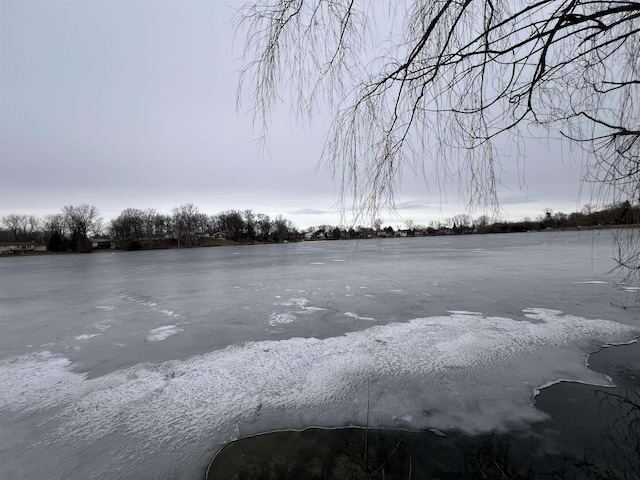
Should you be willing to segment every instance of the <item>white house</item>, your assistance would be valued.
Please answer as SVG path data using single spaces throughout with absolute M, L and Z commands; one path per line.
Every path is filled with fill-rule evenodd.
M 47 249 L 45 245 L 40 245 L 33 242 L 5 242 L 0 244 L 0 255 L 22 255 L 33 254 L 39 252 L 46 252 Z

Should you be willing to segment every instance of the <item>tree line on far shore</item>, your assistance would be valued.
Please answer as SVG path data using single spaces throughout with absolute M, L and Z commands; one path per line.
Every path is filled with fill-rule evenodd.
M 568 214 L 547 209 L 535 221 L 529 218 L 516 222 L 493 220 L 484 214 L 474 219 L 469 214 L 461 214 L 427 225 L 418 225 L 407 219 L 404 229 L 395 230 L 390 226 L 383 228 L 383 220 L 375 219 L 370 226 L 343 227 L 328 225 L 313 226 L 301 233 L 292 222 L 279 215 L 275 218 L 249 210 L 230 210 L 209 216 L 191 203 L 174 208 L 170 215 L 160 213 L 152 208 L 145 209 L 127 208 L 117 217 L 105 223 L 96 207 L 86 204 L 63 207 L 60 213 L 39 217 L 32 215 L 11 214 L 1 218 L 0 242 L 34 242 L 47 245 L 48 250 L 55 252 L 71 251 L 88 252 L 95 248 L 95 237 L 106 237 L 114 242 L 108 246 L 128 250 L 215 245 L 214 239 L 222 239 L 240 243 L 277 243 L 311 239 L 352 239 L 399 235 L 404 236 L 481 233 L 506 233 L 546 229 L 577 228 L 636 224 L 640 216 L 640 204 L 634 205 L 627 200 L 598 209 L 588 204 L 581 211 Z
M 104 222 L 97 208 L 88 204 L 64 206 L 60 213 L 39 217 L 32 215 L 11 214 L 1 218 L 0 222 L 5 228 L 0 230 L 0 242 L 34 242 L 47 245 L 49 251 L 57 252 L 70 251 L 87 252 L 95 248 L 95 238 L 110 238 L 114 247 L 127 250 L 200 246 L 203 238 L 220 238 L 240 242 L 272 242 L 277 243 L 299 239 L 299 232 L 292 222 L 279 215 L 275 218 L 248 210 L 230 210 L 209 216 L 190 203 L 173 209 L 171 214 L 158 213 L 154 208 L 145 209 L 127 208 L 117 217 L 108 222 Z

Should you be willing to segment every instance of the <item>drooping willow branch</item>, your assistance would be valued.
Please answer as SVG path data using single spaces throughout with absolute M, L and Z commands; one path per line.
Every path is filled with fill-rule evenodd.
M 267 132 L 270 113 L 286 93 L 301 119 L 312 117 L 316 111 L 329 112 L 332 120 L 322 160 L 331 166 L 343 185 L 342 201 L 350 193 L 357 212 L 376 216 L 381 208 L 394 206 L 396 188 L 406 167 L 423 173 L 432 184 L 455 180 L 471 205 L 497 208 L 497 190 L 502 159 L 496 146 L 497 139 L 507 136 L 511 142 L 522 143 L 521 130 L 535 124 L 584 148 L 585 177 L 603 201 L 624 200 L 640 201 L 640 101 L 640 1 L 558 0 L 516 1 L 498 0 L 407 0 L 384 3 L 361 0 L 254 0 L 238 11 L 238 26 L 246 30 L 245 65 L 240 78 L 240 92 L 249 91 L 257 123 Z

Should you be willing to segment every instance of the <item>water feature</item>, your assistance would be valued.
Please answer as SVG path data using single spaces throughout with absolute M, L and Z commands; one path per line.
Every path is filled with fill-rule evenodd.
M 354 425 L 412 430 L 429 428 L 468 435 L 512 431 L 548 421 L 549 413 L 533 404 L 536 390 L 561 379 L 611 387 L 611 378 L 586 366 L 586 356 L 604 344 L 631 342 L 640 332 L 638 311 L 620 306 L 634 303 L 637 285 L 619 285 L 607 273 L 613 266 L 609 231 L 389 239 L 135 252 L 119 252 L 3 259 L 0 269 L 0 478 L 202 478 L 211 458 L 225 444 L 237 438 L 280 429 Z

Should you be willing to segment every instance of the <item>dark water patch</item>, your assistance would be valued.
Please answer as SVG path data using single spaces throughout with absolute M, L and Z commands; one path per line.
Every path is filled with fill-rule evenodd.
M 496 469 L 501 469 L 518 478 L 527 478 L 527 465 L 506 461 L 505 454 L 508 449 L 497 436 L 467 437 L 460 435 L 441 437 L 429 432 L 414 432 L 387 430 L 366 430 L 361 428 L 323 429 L 311 428 L 303 431 L 291 432 L 276 432 L 243 439 L 229 445 L 222 450 L 210 467 L 206 479 L 393 479 L 440 478 L 444 479 L 473 478 L 480 471 L 491 476 Z
M 607 388 L 575 383 L 561 382 L 543 390 L 536 398 L 536 406 L 551 417 L 526 429 L 502 434 L 468 436 L 455 431 L 442 436 L 430 431 L 417 432 L 355 428 L 325 429 L 311 428 L 301 431 L 285 431 L 268 433 L 238 440 L 228 445 L 218 453 L 207 471 L 206 479 L 346 479 L 490 479 L 494 478 L 619 479 L 640 479 L 640 343 L 606 348 L 589 358 L 591 368 L 611 376 L 617 387 Z

